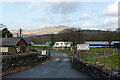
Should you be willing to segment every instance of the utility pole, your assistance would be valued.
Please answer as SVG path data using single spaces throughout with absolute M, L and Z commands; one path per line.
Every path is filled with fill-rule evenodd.
M 20 27 L 20 39 L 22 36 L 22 29 Z

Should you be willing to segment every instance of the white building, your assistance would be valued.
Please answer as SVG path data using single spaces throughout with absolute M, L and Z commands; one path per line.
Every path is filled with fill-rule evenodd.
M 52 47 L 59 47 L 57 48 L 62 47 L 70 47 L 74 44 L 71 42 L 55 42 L 54 46 Z

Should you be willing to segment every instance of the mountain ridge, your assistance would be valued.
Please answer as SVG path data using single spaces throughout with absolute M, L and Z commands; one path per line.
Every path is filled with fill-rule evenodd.
M 29 35 L 27 36 L 35 35 L 48 34 L 53 34 L 51 33 L 56 34 L 65 29 L 70 28 L 69 26 L 46 26 L 46 27 L 38 29 L 26 30 L 23 29 L 22 31 L 23 37 Z M 19 31 L 16 30 L 9 30 L 14 34 L 12 35 L 17 36 L 17 32 Z

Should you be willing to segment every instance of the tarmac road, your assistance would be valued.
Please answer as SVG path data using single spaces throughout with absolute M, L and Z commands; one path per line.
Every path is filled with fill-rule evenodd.
M 67 53 L 60 52 L 56 51 L 51 51 L 51 59 L 48 61 L 38 65 L 30 69 L 20 72 L 4 76 L 3 78 L 91 78 L 86 74 L 84 73 L 79 71 L 72 68 L 72 66 L 70 58 L 67 54 Z

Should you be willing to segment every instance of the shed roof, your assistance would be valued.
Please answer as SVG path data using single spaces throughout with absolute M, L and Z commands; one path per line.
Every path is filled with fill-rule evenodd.
M 27 41 L 26 40 L 27 44 L 29 44 L 33 41 Z
M 0 38 L 0 46 L 6 47 L 9 46 L 7 47 L 11 46 L 15 46 L 22 40 L 27 44 L 23 38 L 17 37 L 13 37 L 9 38 Z

